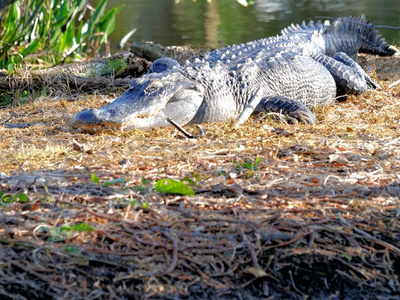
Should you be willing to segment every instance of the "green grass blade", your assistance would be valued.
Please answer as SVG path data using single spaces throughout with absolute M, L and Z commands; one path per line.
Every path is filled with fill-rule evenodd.
M 40 44 L 40 39 L 36 39 L 36 40 L 23 50 L 21 53 L 22 56 L 25 57 L 30 54 L 34 52 L 38 49 L 38 47 Z

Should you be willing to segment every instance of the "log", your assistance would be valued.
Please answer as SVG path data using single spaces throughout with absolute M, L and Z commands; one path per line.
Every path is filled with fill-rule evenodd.
M 189 46 L 164 46 L 150 42 L 134 42 L 131 46 L 130 51 L 135 55 L 142 57 L 151 61 L 155 60 L 162 57 L 170 57 L 176 60 L 182 65 L 186 60 L 190 60 L 196 57 L 201 57 L 207 49 L 194 49 Z
M 132 77 L 137 77 L 145 74 L 151 65 L 150 61 L 127 52 L 128 53 L 121 53 L 112 57 L 94 61 L 54 67 L 49 69 L 24 72 L 19 71 L 11 76 L 4 72 L 0 72 L 0 89 L 13 91 L 20 90 L 25 90 L 34 91 L 43 89 L 45 87 L 51 90 L 60 90 L 67 91 L 76 90 L 80 92 L 84 92 L 103 91 L 115 87 L 127 88 L 128 87 Z
M 45 87 L 50 90 L 58 91 L 61 90 L 67 92 L 73 90 L 81 92 L 106 91 L 111 88 L 116 87 L 127 88 L 132 77 L 136 78 L 145 74 L 150 67 L 152 62 L 156 59 L 167 56 L 175 59 L 181 64 L 195 57 L 199 57 L 204 53 L 205 49 L 193 49 L 188 46 L 170 46 L 166 47 L 150 42 L 143 42 L 139 43 L 132 43 L 131 52 L 122 52 L 107 58 L 100 59 L 92 61 L 59 66 L 47 69 L 36 71 L 17 71 L 11 76 L 6 72 L 0 72 L 0 90 L 15 91 L 22 90 L 35 91 L 43 89 Z

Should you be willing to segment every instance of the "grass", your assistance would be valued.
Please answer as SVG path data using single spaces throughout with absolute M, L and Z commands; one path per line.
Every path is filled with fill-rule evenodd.
M 205 134 L 197 140 L 186 139 L 173 128 L 161 128 L 148 131 L 106 132 L 96 135 L 82 134 L 70 125 L 74 115 L 83 108 L 103 106 L 108 99 L 91 95 L 78 101 L 44 99 L 0 111 L 0 122 L 39 124 L 21 129 L 0 127 L 0 190 L 15 200 L 1 205 L 3 226 L 0 230 L 0 242 L 3 246 L 0 256 L 5 265 L 2 271 L 13 280 L 1 294 L 16 293 L 33 299 L 54 295 L 79 299 L 97 294 L 104 298 L 135 296 L 149 298 L 182 296 L 215 298 L 220 297 L 303 297 L 309 295 L 348 297 L 364 295 L 369 297 L 395 295 L 400 292 L 399 274 L 400 268 L 399 176 L 400 172 L 400 85 L 387 87 L 400 78 L 399 58 L 361 57 L 365 65 L 373 66 L 373 75 L 383 88 L 316 110 L 318 124 L 293 126 L 267 119 L 257 122 L 254 117 L 235 131 L 233 122 L 201 125 Z M 194 197 L 156 191 L 156 183 L 165 178 L 194 190 Z M 74 148 L 73 139 L 84 146 L 80 149 Z M 81 223 L 93 230 L 77 230 Z M 27 202 L 19 201 L 21 193 L 27 196 Z M 44 224 L 53 230 L 36 230 Z M 198 129 L 194 126 L 186 129 L 195 133 Z M 29 283 L 29 291 L 24 288 Z
M 122 6 L 105 11 L 107 0 L 101 0 L 97 2 L 95 8 L 91 8 L 84 0 L 62 1 L 55 0 L 46 2 L 34 0 L 15 1 L 6 8 L 0 17 L 1 26 L 0 31 L 0 69 L 5 69 L 11 74 L 20 68 L 23 63 L 30 65 L 56 65 L 68 61 L 81 60 L 86 57 L 94 57 L 100 50 L 101 46 L 107 44 L 108 35 L 113 31 L 115 18 Z

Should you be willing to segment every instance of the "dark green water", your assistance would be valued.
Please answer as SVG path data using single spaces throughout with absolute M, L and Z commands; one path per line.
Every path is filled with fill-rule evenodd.
M 117 17 L 115 31 L 111 37 L 112 48 L 115 48 L 123 36 L 133 28 L 138 29 L 129 41 L 151 41 L 165 45 L 177 45 L 190 44 L 215 47 L 219 46 L 218 41 L 222 41 L 223 45 L 245 42 L 278 34 L 281 29 L 293 23 L 297 23 L 303 20 L 317 20 L 326 17 L 334 18 L 351 15 L 355 16 L 365 14 L 373 24 L 400 27 L 400 0 L 360 0 L 356 1 L 340 0 L 256 0 L 254 5 L 243 7 L 234 0 L 213 0 L 209 3 L 205 0 L 181 0 L 177 5 L 175 0 L 111 0 L 108 7 L 113 7 L 124 4 L 124 8 Z M 400 45 L 400 30 L 378 29 L 389 43 Z

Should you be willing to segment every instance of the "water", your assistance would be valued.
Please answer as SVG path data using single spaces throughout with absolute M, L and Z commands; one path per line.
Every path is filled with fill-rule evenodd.
M 400 0 L 360 0 L 356 1 L 342 0 L 256 0 L 254 5 L 243 7 L 234 0 L 213 0 L 209 3 L 205 0 L 181 0 L 177 5 L 175 0 L 109 0 L 109 8 L 124 4 L 125 6 L 117 17 L 115 30 L 110 39 L 114 51 L 122 37 L 133 28 L 138 29 L 129 41 L 151 41 L 164 45 L 180 45 L 187 44 L 214 47 L 219 47 L 221 43 L 225 45 L 245 42 L 278 34 L 281 29 L 293 23 L 298 23 L 304 20 L 324 20 L 324 17 L 334 18 L 351 15 L 356 16 L 365 14 L 374 25 L 382 25 L 400 27 Z M 400 45 L 400 30 L 394 30 L 379 28 L 379 30 L 389 43 Z

